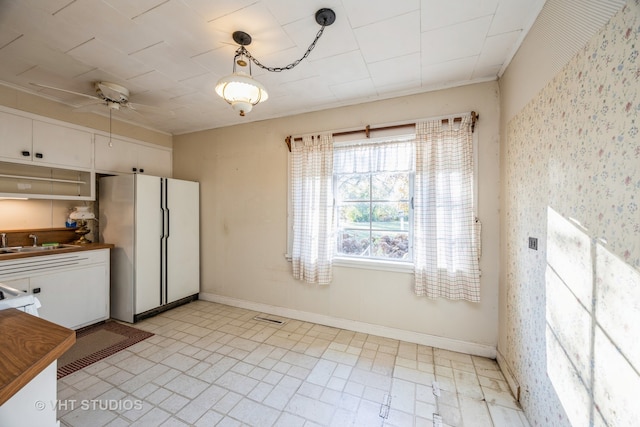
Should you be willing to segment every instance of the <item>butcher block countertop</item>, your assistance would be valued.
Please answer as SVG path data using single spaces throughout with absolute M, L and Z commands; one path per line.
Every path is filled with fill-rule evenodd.
M 3 404 L 53 362 L 69 349 L 76 341 L 75 331 L 37 317 L 12 308 L 13 309 L 0 310 L 0 405 Z

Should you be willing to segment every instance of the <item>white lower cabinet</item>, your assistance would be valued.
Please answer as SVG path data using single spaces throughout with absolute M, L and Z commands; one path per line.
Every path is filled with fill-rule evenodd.
M 40 301 L 41 306 L 38 310 L 39 317 L 71 329 L 78 329 L 108 319 L 110 308 L 109 300 L 110 266 L 109 249 L 94 250 L 0 261 L 0 281 L 10 286 L 33 294 Z

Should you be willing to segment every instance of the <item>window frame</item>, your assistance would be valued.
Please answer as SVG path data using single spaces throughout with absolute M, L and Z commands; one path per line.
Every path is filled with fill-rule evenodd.
M 339 252 L 339 246 L 340 242 L 336 238 L 336 254 L 333 259 L 357 260 L 367 260 L 373 262 L 387 262 L 407 264 L 413 264 L 413 223 L 414 219 L 413 198 L 415 171 L 413 170 L 407 172 L 400 172 L 408 175 L 408 199 L 400 201 L 388 199 L 373 199 L 373 190 L 372 179 L 376 172 L 369 171 L 360 173 L 368 175 L 370 195 L 368 199 L 364 199 L 360 202 L 350 201 L 346 203 L 369 203 L 369 227 L 361 231 L 368 231 L 371 239 L 372 232 L 381 231 L 372 229 L 371 224 L 371 219 L 373 212 L 373 204 L 378 203 L 388 203 L 399 202 L 408 204 L 408 218 L 406 230 L 389 230 L 392 232 L 406 232 L 408 235 L 408 258 L 404 259 L 351 255 Z M 339 179 L 335 179 L 340 176 L 358 175 L 357 173 L 349 174 L 338 174 L 334 172 L 332 180 L 334 195 L 334 214 L 336 221 L 334 230 L 338 233 L 341 229 L 338 224 L 339 210 L 340 206 L 345 206 L 337 204 Z M 379 172 L 379 174 L 387 174 L 391 172 Z
M 374 270 L 403 273 L 414 273 L 414 262 L 396 261 L 380 259 L 374 259 L 347 257 L 335 255 L 333 259 L 333 265 L 339 267 Z M 287 154 L 287 215 L 286 242 L 287 246 L 284 256 L 287 261 L 291 261 L 291 255 L 293 242 L 292 199 L 291 170 L 292 156 L 290 150 Z M 478 129 L 472 133 L 472 153 L 474 165 L 473 180 L 473 204 L 475 217 L 478 218 L 478 210 L 479 200 L 478 196 L 479 176 L 479 142 Z M 334 138 L 334 146 L 352 143 L 362 140 L 362 138 L 346 137 Z M 385 131 L 380 131 L 386 135 L 375 139 L 388 139 L 397 138 L 408 135 L 415 135 L 415 133 L 411 134 Z M 431 117 L 430 119 L 448 118 L 450 115 L 438 117 Z M 412 179 L 411 195 L 414 190 L 413 186 L 414 180 Z M 411 210 L 413 213 L 413 197 L 411 203 Z M 399 124 L 392 122 L 389 126 Z M 411 226 L 413 228 L 413 218 Z

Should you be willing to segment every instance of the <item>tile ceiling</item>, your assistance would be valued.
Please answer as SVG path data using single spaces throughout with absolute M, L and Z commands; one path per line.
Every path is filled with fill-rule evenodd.
M 94 95 L 93 83 L 99 81 L 113 82 L 130 89 L 130 102 L 139 105 L 138 113 L 118 111 L 119 118 L 169 133 L 176 134 L 317 110 L 496 79 L 507 65 L 544 4 L 544 0 L 304 0 L 0 0 L 0 83 L 65 103 L 86 111 L 108 114 L 108 107 L 100 105 L 82 106 L 93 101 L 89 98 L 34 86 L 33 83 Z M 325 6 L 336 12 L 336 23 L 325 28 L 324 34 L 309 57 L 292 70 L 272 74 L 253 65 L 253 76 L 268 88 L 269 100 L 257 106 L 245 117 L 239 117 L 213 90 L 218 79 L 231 73 L 236 46 L 230 35 L 238 29 L 249 33 L 254 40 L 247 49 L 266 66 L 283 66 L 301 57 L 320 28 L 314 17 L 316 11 Z

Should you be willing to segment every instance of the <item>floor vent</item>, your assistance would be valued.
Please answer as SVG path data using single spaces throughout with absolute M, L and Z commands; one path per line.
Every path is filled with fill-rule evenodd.
M 267 318 L 268 317 L 259 316 L 255 316 L 253 319 L 258 321 L 265 322 L 276 325 L 283 325 L 286 323 L 285 322 L 280 320 Z

